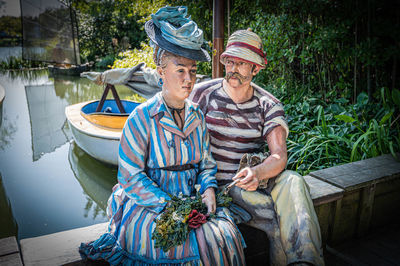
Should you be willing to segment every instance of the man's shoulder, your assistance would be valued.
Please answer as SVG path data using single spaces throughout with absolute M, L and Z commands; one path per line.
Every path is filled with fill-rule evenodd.
M 279 104 L 281 103 L 279 99 L 276 98 L 273 94 L 269 92 L 265 89 L 258 85 L 252 82 L 251 84 L 254 90 L 254 95 L 259 98 L 259 101 L 262 102 L 266 102 L 272 104 Z
M 195 102 L 199 102 L 200 99 L 211 94 L 214 91 L 222 87 L 222 82 L 223 78 L 218 78 L 214 79 L 195 84 L 192 92 L 190 96 L 191 100 Z
M 216 85 L 220 85 L 216 87 L 221 87 L 222 85 L 223 78 L 217 78 L 213 79 L 201 82 L 194 85 L 194 90 L 204 90 L 211 87 L 215 87 Z

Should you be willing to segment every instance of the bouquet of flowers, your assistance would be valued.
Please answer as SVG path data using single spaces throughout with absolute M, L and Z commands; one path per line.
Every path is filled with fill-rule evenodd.
M 178 196 L 171 196 L 170 194 L 171 200 L 169 200 L 165 210 L 156 221 L 156 226 L 153 232 L 152 239 L 155 240 L 155 247 L 163 249 L 164 253 L 171 248 L 183 244 L 189 234 L 190 230 L 198 228 L 208 220 L 214 217 L 214 214 L 207 215 L 207 206 L 202 202 L 202 198 L 200 192 L 200 185 L 196 185 L 196 195 L 191 197 L 184 197 L 181 192 Z M 216 201 L 217 207 L 227 207 L 232 200 L 230 196 L 226 195 L 222 192 L 219 192 L 216 196 Z

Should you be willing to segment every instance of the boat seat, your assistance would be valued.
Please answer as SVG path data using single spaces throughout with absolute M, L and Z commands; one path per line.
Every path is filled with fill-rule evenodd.
M 103 112 L 106 113 L 113 113 L 112 109 L 109 105 L 107 108 L 105 108 Z

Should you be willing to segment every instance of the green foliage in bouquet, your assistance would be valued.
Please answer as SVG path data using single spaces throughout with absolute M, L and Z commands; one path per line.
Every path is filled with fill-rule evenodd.
M 194 229 L 199 227 L 210 219 L 215 217 L 215 214 L 207 215 L 207 207 L 202 201 L 202 197 L 198 190 L 195 196 L 189 197 L 183 197 L 182 195 L 176 196 L 168 195 L 172 198 L 168 202 L 167 207 L 156 222 L 156 227 L 153 232 L 152 239 L 155 240 L 155 247 L 160 248 L 165 252 L 171 248 L 183 244 L 188 237 L 190 230 Z M 226 195 L 220 192 L 216 196 L 216 201 L 217 207 L 227 207 L 232 200 L 230 196 Z

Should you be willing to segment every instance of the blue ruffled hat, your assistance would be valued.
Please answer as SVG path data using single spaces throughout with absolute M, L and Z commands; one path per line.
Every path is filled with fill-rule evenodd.
M 204 40 L 203 37 L 203 32 L 191 18 L 187 16 L 187 6 L 171 7 L 167 6 L 159 9 L 156 13 L 151 15 L 153 18 L 145 23 L 145 30 L 151 41 L 160 47 L 160 48 L 177 55 L 198 61 L 210 61 L 211 59 L 206 50 L 202 48 Z

